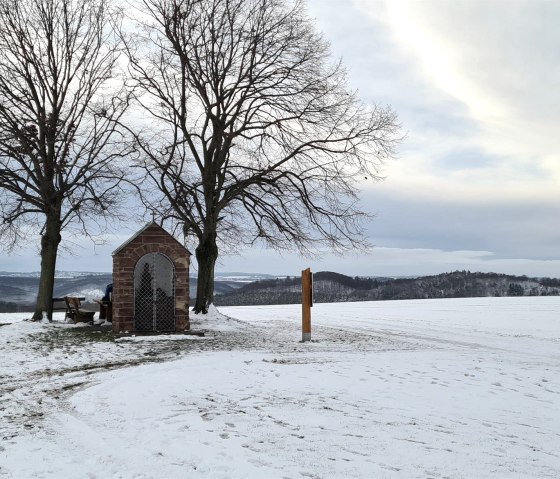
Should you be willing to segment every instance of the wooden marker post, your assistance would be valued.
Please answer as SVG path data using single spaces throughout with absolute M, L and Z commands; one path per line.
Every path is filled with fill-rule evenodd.
M 302 271 L 302 342 L 311 341 L 311 308 L 313 305 L 313 293 L 312 274 L 310 268 L 308 268 Z

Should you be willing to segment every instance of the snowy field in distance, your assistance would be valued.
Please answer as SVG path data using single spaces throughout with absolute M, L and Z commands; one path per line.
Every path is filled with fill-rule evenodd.
M 93 374 L 87 385 L 47 413 L 42 429 L 26 431 L 0 442 L 0 478 L 294 478 L 560 478 L 560 297 L 530 297 L 317 304 L 313 309 L 313 343 L 300 344 L 300 306 L 222 307 L 220 311 L 240 321 L 217 321 L 205 340 L 166 343 L 192 349 L 180 359 Z M 3 336 L 13 342 L 28 330 L 50 326 L 14 324 L 0 327 L 0 347 Z M 138 343 L 105 343 L 103 355 L 120 354 Z M 26 358 L 20 350 L 17 362 L 9 362 L 10 368 L 36 366 L 46 358 Z M 241 336 L 239 342 L 221 342 L 235 332 Z M 194 328 L 206 328 L 207 323 L 194 321 Z M 0 360 L 0 375 L 8 374 Z

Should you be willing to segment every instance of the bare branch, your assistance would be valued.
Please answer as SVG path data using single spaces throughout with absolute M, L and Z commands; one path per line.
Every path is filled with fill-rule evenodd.
M 173 211 L 172 218 L 182 224 L 188 233 L 196 235 L 200 275 L 202 255 L 217 254 L 217 245 L 211 246 L 212 241 L 250 245 L 259 241 L 271 247 L 310 252 L 312 245 L 326 245 L 339 252 L 364 247 L 367 243 L 362 224 L 367 217 L 357 202 L 359 184 L 365 177 L 378 181 L 380 167 L 394 154 L 399 128 L 395 114 L 388 108 L 365 106 L 347 85 L 345 72 L 340 62 L 332 62 L 327 44 L 306 16 L 302 1 L 274 0 L 144 0 L 142 34 L 127 45 L 132 76 L 141 106 L 154 121 L 148 136 L 138 131 L 136 139 L 143 155 L 141 165 L 161 194 L 155 201 L 163 200 Z
M 119 70 L 120 40 L 111 23 L 119 23 L 120 13 L 109 7 L 108 0 L 0 0 L 0 187 L 1 221 L 0 236 L 12 246 L 23 239 L 16 231 L 28 224 L 41 231 L 42 275 L 38 302 L 46 301 L 45 287 L 51 289 L 57 250 L 63 230 L 90 235 L 102 232 L 106 221 L 117 217 L 117 206 L 123 201 L 124 171 L 122 167 L 131 146 L 118 125 L 129 103 L 129 96 L 124 89 L 122 74 Z M 52 276 L 45 284 L 43 276 Z

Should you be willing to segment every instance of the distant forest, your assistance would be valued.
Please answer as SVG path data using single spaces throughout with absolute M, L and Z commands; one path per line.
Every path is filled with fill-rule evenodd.
M 552 278 L 533 278 L 493 273 L 472 273 L 468 271 L 457 271 L 438 275 L 413 278 L 351 277 L 333 272 L 319 272 L 314 275 L 314 302 L 374 301 L 385 300 L 501 296 L 533 296 L 560 295 L 560 279 Z M 217 282 L 217 290 L 225 293 L 215 295 L 215 302 L 217 306 L 239 305 L 293 304 L 301 302 L 301 280 L 299 276 L 256 281 L 240 287 L 234 282 Z M 4 298 L 0 303 L 0 312 L 16 312 L 33 311 L 37 278 L 24 278 L 0 277 L 0 296 Z M 105 287 L 111 280 L 111 275 L 86 275 L 67 279 L 59 278 L 55 292 L 57 296 L 71 295 L 88 296 L 88 292 L 95 290 L 103 291 Z M 191 290 L 196 291 L 196 284 L 191 277 Z
M 332 272 L 318 272 L 313 277 L 314 302 L 372 301 L 387 300 L 471 297 L 532 296 L 560 295 L 560 279 L 552 278 L 530 278 L 526 276 L 516 276 L 494 273 L 472 273 L 468 271 L 457 271 L 449 273 L 415 278 L 375 278 L 351 277 Z M 287 277 L 270 280 L 264 280 L 251 283 L 231 293 L 216 296 L 215 301 L 217 305 L 254 305 L 299 303 L 301 299 L 301 277 Z
M 13 302 L 0 301 L 0 313 L 26 312 L 34 312 L 34 305 L 30 304 L 25 304 L 23 305 Z

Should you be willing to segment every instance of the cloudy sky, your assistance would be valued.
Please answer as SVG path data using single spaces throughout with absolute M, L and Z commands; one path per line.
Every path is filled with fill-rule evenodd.
M 419 275 L 462 269 L 560 277 L 560 40 L 560 2 L 528 1 L 442 1 L 308 0 L 308 11 L 330 42 L 335 56 L 344 59 L 351 85 L 367 103 L 389 104 L 397 112 L 406 136 L 395 159 L 385 166 L 385 181 L 362 192 L 365 208 L 377 216 L 367 227 L 374 248 L 370 254 L 340 258 L 325 254 L 322 260 L 312 260 L 255 249 L 222 260 L 218 270 L 294 275 L 309 265 L 314 271 L 331 270 L 354 275 Z M 64 270 L 111 271 L 111 252 L 139 225 L 130 225 L 101 248 L 79 240 L 72 256 L 63 252 L 57 267 Z M 0 271 L 39 270 L 39 259 L 32 250 L 22 249 L 17 256 L 0 255 Z

